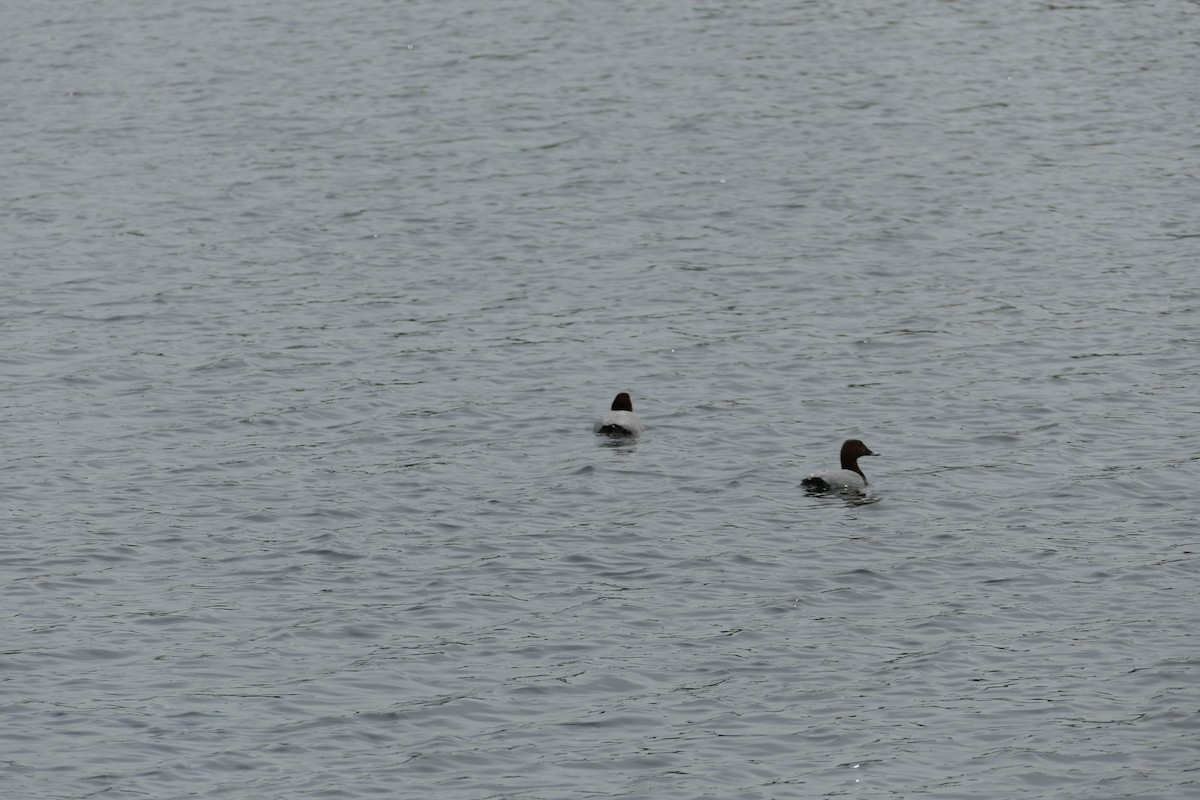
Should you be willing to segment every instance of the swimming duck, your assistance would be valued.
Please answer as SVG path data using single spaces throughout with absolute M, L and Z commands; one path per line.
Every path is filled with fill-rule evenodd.
M 617 394 L 611 406 L 611 410 L 607 412 L 595 423 L 594 428 L 595 433 L 611 436 L 636 436 L 644 431 L 644 426 L 640 419 L 633 411 L 630 395 L 624 392 Z
M 841 448 L 840 455 L 841 468 L 812 474 L 801 481 L 802 486 L 813 492 L 823 492 L 862 491 L 867 485 L 867 479 L 857 463 L 859 457 L 880 455 L 871 451 L 861 440 L 852 439 L 844 442 Z

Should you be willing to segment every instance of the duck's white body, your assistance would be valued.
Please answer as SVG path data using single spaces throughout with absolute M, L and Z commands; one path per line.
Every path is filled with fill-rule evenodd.
M 640 434 L 646 429 L 635 412 L 619 410 L 615 411 L 609 410 L 594 425 L 595 433 L 605 433 L 609 435 L 618 435 L 635 436 Z
M 851 470 L 841 469 L 834 469 L 810 475 L 803 480 L 802 485 L 809 488 L 821 489 L 825 491 L 833 491 L 864 490 L 867 484 L 864 477 Z

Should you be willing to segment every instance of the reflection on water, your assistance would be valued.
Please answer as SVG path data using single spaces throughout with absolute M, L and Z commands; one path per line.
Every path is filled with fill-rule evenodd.
M 882 499 L 881 495 L 869 490 L 845 489 L 841 491 L 828 491 L 805 488 L 803 493 L 810 497 L 815 497 L 829 501 L 839 501 L 848 506 L 857 506 L 873 504 L 878 502 Z

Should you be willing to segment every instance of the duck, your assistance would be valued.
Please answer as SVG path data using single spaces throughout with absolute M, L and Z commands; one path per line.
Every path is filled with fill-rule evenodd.
M 643 432 L 645 428 L 639 417 L 634 413 L 630 395 L 626 392 L 619 392 L 612 403 L 611 409 L 594 423 L 594 432 L 598 434 L 616 437 L 634 437 Z
M 802 480 L 800 485 L 812 492 L 826 492 L 863 491 L 868 483 L 865 475 L 858 465 L 858 458 L 865 456 L 878 456 L 879 454 L 872 451 L 859 439 L 850 439 L 843 443 L 840 453 L 841 468 L 812 474 Z

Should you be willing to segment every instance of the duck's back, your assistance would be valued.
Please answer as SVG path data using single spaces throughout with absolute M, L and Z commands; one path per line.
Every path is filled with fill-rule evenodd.
M 830 491 L 861 490 L 865 488 L 866 483 L 863 477 L 855 471 L 844 469 L 836 469 L 810 475 L 802 480 L 801 484 L 804 488 L 817 491 Z
M 644 430 L 644 426 L 638 417 L 634 412 L 621 410 L 609 410 L 595 424 L 594 429 L 597 434 L 613 436 L 636 436 Z

